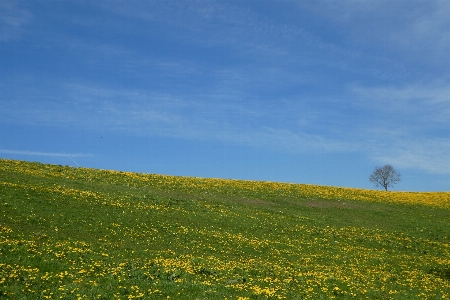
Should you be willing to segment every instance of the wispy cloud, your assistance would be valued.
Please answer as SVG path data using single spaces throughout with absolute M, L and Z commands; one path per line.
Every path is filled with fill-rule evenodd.
M 286 99 L 273 105 L 263 105 L 259 102 L 235 101 L 229 94 L 183 95 L 174 95 L 151 92 L 144 90 L 103 87 L 90 84 L 70 83 L 61 86 L 60 97 L 67 100 L 70 105 L 61 106 L 30 101 L 26 103 L 18 103 L 7 112 L 10 118 L 24 122 L 34 122 L 54 126 L 65 126 L 103 131 L 123 132 L 143 136 L 166 136 L 198 140 L 213 140 L 292 153 L 323 152 L 363 152 L 376 161 L 396 163 L 400 166 L 418 168 L 433 172 L 448 173 L 448 156 L 446 151 L 450 149 L 448 140 L 442 139 L 422 138 L 419 142 L 415 136 L 415 129 L 402 123 L 414 123 L 414 121 L 405 121 L 404 112 L 400 118 L 375 117 L 348 123 L 342 119 L 341 112 L 351 108 L 349 103 L 345 104 L 337 100 L 336 109 L 331 109 L 333 104 L 328 100 L 324 100 L 323 105 L 319 105 L 318 99 L 299 101 Z M 395 110 L 390 115 L 408 108 L 411 95 L 421 95 L 421 107 L 414 108 L 418 111 L 426 111 L 431 104 L 446 103 L 445 90 L 428 90 L 408 88 L 402 90 L 370 89 L 356 88 L 351 91 L 357 95 L 368 110 L 384 110 L 386 105 L 395 105 Z M 441 115 L 441 122 L 434 125 L 440 127 L 446 119 Z M 434 113 L 442 114 L 446 111 L 442 108 Z M 428 116 L 434 123 L 438 117 Z M 400 104 L 394 101 L 405 102 Z M 339 105 L 344 107 L 338 110 Z
M 372 149 L 371 154 L 372 158 L 382 163 L 390 163 L 403 168 L 416 168 L 424 170 L 430 173 L 445 174 L 450 174 L 450 159 L 449 155 L 450 151 L 450 139 L 440 138 L 426 138 L 420 137 L 422 138 L 385 142 L 384 144 L 380 144 Z
M 12 63 L 1 83 L 0 118 L 2 123 L 77 129 L 146 137 L 161 136 L 200 141 L 206 140 L 292 153 L 357 153 L 374 161 L 445 174 L 449 173 L 450 95 L 448 71 L 450 46 L 450 3 L 444 0 L 416 1 L 369 1 L 347 0 L 337 2 L 329 0 L 265 2 L 262 6 L 252 2 L 206 1 L 100 1 L 93 2 L 70 2 L 79 8 L 70 14 L 60 14 L 65 5 L 55 8 L 46 2 L 35 6 L 28 3 L 33 15 L 24 9 L 21 2 L 0 1 L 0 14 L 1 40 L 8 41 L 19 35 L 25 27 L 29 30 L 26 53 L 33 52 L 37 59 L 22 66 L 23 56 L 11 56 Z M 66 154 L 16 151 L 24 155 L 62 156 Z M 31 19 L 36 27 L 27 26 Z
M 311 3 L 295 1 L 297 5 L 327 19 L 347 33 L 347 45 L 356 45 L 366 53 L 373 53 L 377 51 L 380 56 L 390 56 L 395 55 L 398 60 L 406 59 L 407 61 L 417 63 L 417 58 L 423 63 L 441 64 L 448 66 L 449 62 L 447 54 L 450 50 L 450 20 L 448 16 L 450 12 L 450 3 L 445 0 L 415 1 L 391 1 L 387 0 L 371 1 L 346 0 L 337 2 L 328 0 L 319 0 Z
M 412 18 L 410 24 L 404 28 L 393 33 L 390 40 L 404 49 L 417 55 L 423 56 L 423 54 L 430 56 L 429 60 L 439 64 L 443 63 L 448 66 L 449 62 L 448 57 L 450 50 L 450 21 L 448 17 L 450 14 L 450 2 L 443 0 L 435 0 L 437 1 L 426 2 L 419 15 L 416 11 L 416 16 Z
M 27 151 L 17 150 L 12 150 L 0 149 L 0 153 L 7 154 L 18 155 L 37 156 L 41 156 L 62 157 L 89 157 L 93 156 L 92 154 L 74 153 L 68 153 L 62 152 L 64 153 L 48 152 Z
M 403 122 L 414 127 L 414 123 L 426 128 L 440 128 L 448 130 L 450 115 L 450 89 L 447 85 L 439 84 L 413 84 L 401 87 L 391 87 L 387 86 L 375 87 L 355 87 L 351 89 L 357 99 L 356 102 L 363 106 L 370 108 L 371 110 L 383 112 L 389 114 L 394 121 L 397 115 L 397 126 L 401 126 Z
M 361 142 L 368 156 L 379 162 L 395 164 L 400 167 L 421 169 L 431 173 L 450 174 L 450 141 L 448 137 L 450 133 L 450 89 L 442 83 L 425 84 L 421 83 L 417 84 L 410 83 L 410 85 L 366 87 L 352 87 L 351 92 L 355 100 L 355 105 L 366 111 L 366 119 L 354 133 Z
M 23 30 L 23 27 L 29 23 L 32 18 L 32 14 L 26 9 L 20 7 L 20 1 L 5 0 L 0 2 L 0 42 L 7 42 L 11 40 L 19 37 Z

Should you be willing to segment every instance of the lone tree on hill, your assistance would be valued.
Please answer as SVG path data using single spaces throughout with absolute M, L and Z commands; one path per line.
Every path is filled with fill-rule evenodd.
M 376 187 L 383 186 L 387 192 L 388 187 L 392 187 L 395 184 L 401 180 L 401 174 L 394 169 L 390 164 L 388 164 L 382 167 L 376 167 L 373 173 L 370 175 L 369 180 L 373 183 L 374 183 Z

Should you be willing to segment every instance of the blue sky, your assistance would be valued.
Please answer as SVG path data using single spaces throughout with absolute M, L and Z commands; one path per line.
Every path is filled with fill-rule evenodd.
M 66 165 L 139 172 L 206 177 L 276 181 L 367 188 L 374 188 L 368 179 L 375 166 L 391 164 L 402 174 L 402 180 L 393 190 L 420 191 L 450 191 L 450 17 L 450 1 L 317 0 L 311 1 L 81 1 L 16 1 L 2 0 L 0 7 L 0 157 Z

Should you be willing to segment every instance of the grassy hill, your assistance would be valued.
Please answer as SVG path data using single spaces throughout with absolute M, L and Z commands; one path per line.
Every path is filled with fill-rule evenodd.
M 424 193 L 390 192 L 284 183 L 179 177 L 68 167 L 0 159 L 0 298 L 11 299 L 328 299 L 450 299 L 450 193 Z

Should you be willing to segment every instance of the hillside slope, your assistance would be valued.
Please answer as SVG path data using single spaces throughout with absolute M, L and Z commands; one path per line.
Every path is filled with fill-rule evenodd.
M 327 299 L 331 298 L 354 299 L 450 299 L 450 193 L 422 193 L 388 192 L 333 187 L 265 182 L 181 177 L 67 167 L 0 159 L 0 297 L 15 299 L 134 299 Z

